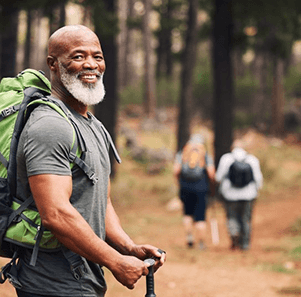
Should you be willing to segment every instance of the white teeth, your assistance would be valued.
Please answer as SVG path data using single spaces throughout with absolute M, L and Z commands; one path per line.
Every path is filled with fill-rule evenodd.
M 85 79 L 93 79 L 97 76 L 95 75 L 86 75 L 82 77 Z

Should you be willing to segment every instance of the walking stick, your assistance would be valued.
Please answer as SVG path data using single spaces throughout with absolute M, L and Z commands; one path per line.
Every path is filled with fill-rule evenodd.
M 212 242 L 214 245 L 218 245 L 219 243 L 219 234 L 218 225 L 217 221 L 216 216 L 215 197 L 212 197 L 212 208 L 213 216 L 210 221 L 211 226 L 211 230 Z
M 156 297 L 156 295 L 154 291 L 154 268 L 155 260 L 151 258 L 147 259 L 143 261 L 151 266 L 148 267 L 149 272 L 147 276 L 146 277 L 146 287 L 147 291 L 145 297 Z

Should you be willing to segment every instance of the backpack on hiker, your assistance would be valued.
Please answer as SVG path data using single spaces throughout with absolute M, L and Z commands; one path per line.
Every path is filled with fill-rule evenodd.
M 41 218 L 34 204 L 34 200 L 31 194 L 25 201 L 21 201 L 16 197 L 17 177 L 17 170 L 16 157 L 19 139 L 26 122 L 34 108 L 42 104 L 48 105 L 61 115 L 71 126 L 73 130 L 73 137 L 72 148 L 69 154 L 70 168 L 72 168 L 75 164 L 81 168 L 93 184 L 97 182 L 97 177 L 90 167 L 81 157 L 87 150 L 84 140 L 73 118 L 72 114 L 68 109 L 63 102 L 50 96 L 51 87 L 49 82 L 42 72 L 31 69 L 27 69 L 19 73 L 16 77 L 2 78 L 0 85 L 0 256 L 13 259 L 7 265 L 3 267 L 0 276 L 0 283 L 2 283 L 8 278 L 16 287 L 20 286 L 16 278 L 11 271 L 15 268 L 16 260 L 18 257 L 18 247 L 23 247 L 32 249 L 32 256 L 29 264 L 35 266 L 37 255 L 39 250 L 51 252 L 62 250 L 71 266 L 75 267 L 74 274 L 78 275 L 78 271 L 76 271 L 81 260 L 79 256 L 63 247 L 50 231 L 45 229 L 41 222 Z M 101 127 L 108 142 L 112 147 L 115 157 L 119 163 L 121 162 L 110 135 L 100 122 Z
M 240 161 L 236 160 L 230 165 L 229 172 L 228 177 L 229 175 L 229 179 L 234 187 L 240 188 L 244 187 L 254 180 L 253 173 L 253 171 L 251 165 L 245 161 L 245 159 Z
M 183 148 L 181 164 L 181 178 L 186 181 L 192 182 L 200 180 L 205 177 L 206 173 L 206 149 L 204 144 L 202 143 L 190 143 L 188 142 Z

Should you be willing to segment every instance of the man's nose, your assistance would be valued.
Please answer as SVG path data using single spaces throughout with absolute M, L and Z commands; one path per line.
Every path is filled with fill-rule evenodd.
M 95 69 L 99 66 L 98 65 L 94 58 L 90 56 L 88 57 L 87 57 L 85 61 L 83 66 L 86 68 L 91 69 Z

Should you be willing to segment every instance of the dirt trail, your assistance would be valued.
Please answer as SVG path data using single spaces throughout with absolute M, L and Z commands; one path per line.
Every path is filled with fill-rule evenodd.
M 168 261 L 155 275 L 155 290 L 158 297 L 264 297 L 297 296 L 301 295 L 301 260 L 293 261 L 287 257 L 288 246 L 285 239 L 288 235 L 288 229 L 300 217 L 301 191 L 297 189 L 284 194 L 280 193 L 267 201 L 263 200 L 256 203 L 254 212 L 252 244 L 251 248 L 248 252 L 234 251 L 229 250 L 229 241 L 225 224 L 225 216 L 221 205 L 218 206 L 217 213 L 220 235 L 220 242 L 219 246 L 214 246 L 209 242 L 207 250 L 201 251 L 186 248 L 183 241 L 184 236 L 181 225 L 171 226 L 162 226 L 155 243 L 165 247 L 168 252 Z M 140 280 L 134 290 L 130 291 L 118 284 L 111 275 L 107 273 L 109 288 L 107 297 L 140 297 L 145 296 L 145 280 Z M 287 272 L 277 272 L 277 267 L 280 267 Z M 176 214 L 164 214 L 172 218 Z M 210 241 L 210 233 L 207 240 Z
M 158 297 L 266 297 L 297 296 L 301 295 L 301 260 L 293 260 L 288 257 L 288 252 L 292 247 L 290 242 L 294 238 L 288 233 L 289 228 L 301 215 L 300 207 L 301 203 L 301 194 L 300 189 L 292 189 L 286 193 L 277 193 L 267 199 L 263 198 L 257 201 L 254 211 L 252 244 L 250 250 L 246 252 L 237 251 L 233 252 L 229 250 L 229 241 L 225 224 L 225 216 L 221 204 L 217 205 L 217 218 L 219 226 L 220 242 L 219 246 L 213 246 L 210 239 L 210 232 L 208 232 L 208 247 L 204 252 L 196 249 L 187 249 L 184 243 L 184 234 L 180 219 L 182 211 L 166 212 L 165 208 L 155 203 L 150 210 L 139 204 L 128 209 L 126 215 L 121 208 L 117 208 L 123 224 L 128 227 L 128 218 L 132 215 L 138 217 L 138 222 L 142 224 L 145 217 L 156 215 L 154 222 L 140 228 L 145 229 L 143 236 L 139 235 L 135 240 L 141 242 L 145 240 L 165 249 L 168 253 L 168 261 L 155 275 L 155 290 Z M 145 278 L 140 280 L 132 291 L 125 288 L 116 281 L 109 271 L 106 271 L 106 276 L 109 287 L 107 297 L 141 297 L 146 295 Z M 16 295 L 11 285 L 7 281 L 4 285 L 0 285 L 0 297 L 15 297 Z M 281 267 L 287 272 L 278 272 L 274 267 Z M 6 259 L 0 259 L 0 264 L 4 263 Z M 209 209 L 209 220 L 212 213 Z M 164 226 L 161 222 L 168 222 Z

